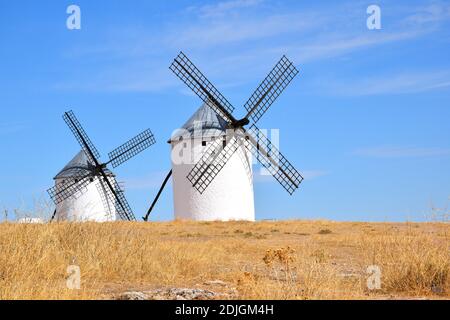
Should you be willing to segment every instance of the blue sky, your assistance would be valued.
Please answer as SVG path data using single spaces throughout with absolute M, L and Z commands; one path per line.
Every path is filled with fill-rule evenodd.
M 45 190 L 53 184 L 52 178 L 80 149 L 60 116 L 72 108 L 106 161 L 108 152 L 146 128 L 151 128 L 159 143 L 116 170 L 119 180 L 125 182 L 128 198 L 137 216 L 146 211 L 170 165 L 168 138 L 199 107 L 200 102 L 167 68 L 181 49 L 190 57 L 236 108 L 236 115 L 243 115 L 243 104 L 280 57 L 285 53 L 301 72 L 260 122 L 258 127 L 280 129 L 280 150 L 306 177 L 301 187 L 292 197 L 274 180 L 255 178 L 255 199 L 257 218 L 386 221 L 423 220 L 432 205 L 443 207 L 448 204 L 450 195 L 450 3 L 442 1 L 377 1 L 381 9 L 382 30 L 367 30 L 367 8 L 373 1 L 325 1 L 310 3 L 298 1 L 240 0 L 220 1 L 0 1 L 0 8 L 0 178 L 0 208 L 33 210 L 35 203 L 47 198 Z M 154 220 L 172 219 L 172 193 L 169 185 L 152 215 Z M 81 30 L 68 30 L 66 9 L 72 3 L 81 7 Z

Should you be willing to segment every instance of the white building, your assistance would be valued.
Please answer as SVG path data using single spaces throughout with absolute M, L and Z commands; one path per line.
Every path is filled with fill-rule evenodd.
M 253 188 L 252 162 L 251 153 L 241 144 L 238 149 L 202 194 L 195 188 L 187 178 L 188 174 L 205 150 L 210 142 L 219 139 L 222 143 L 226 133 L 226 122 L 204 103 L 183 127 L 175 132 L 169 141 L 171 145 L 175 219 L 204 221 L 255 220 Z
M 107 196 L 106 184 L 101 184 L 99 180 L 101 178 L 94 172 L 95 165 L 89 160 L 84 151 L 80 151 L 55 177 L 55 185 L 62 188 L 66 185 L 79 179 L 89 174 L 92 174 L 89 184 L 76 194 L 61 202 L 56 207 L 56 214 L 54 219 L 57 221 L 93 221 L 100 222 L 113 221 L 117 220 L 115 201 Z M 107 169 L 104 169 L 106 175 L 112 179 L 114 178 L 114 174 Z
M 26 218 L 21 218 L 17 220 L 18 223 L 23 224 L 43 224 L 44 222 L 45 221 L 41 218 L 40 218 L 24 217 Z

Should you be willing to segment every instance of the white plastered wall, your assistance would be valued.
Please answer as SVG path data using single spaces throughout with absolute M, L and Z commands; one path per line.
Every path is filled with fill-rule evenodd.
M 117 220 L 114 201 L 108 199 L 105 192 L 99 184 L 98 178 L 94 178 L 96 180 L 89 184 L 82 190 L 75 195 L 63 201 L 56 206 L 56 214 L 55 219 L 59 221 L 65 221 L 82 222 L 87 221 L 104 222 Z M 68 179 L 58 179 L 54 182 L 58 185 L 64 183 L 63 181 Z M 104 184 L 106 189 L 106 184 Z
M 255 221 L 252 173 L 251 155 L 244 145 L 241 145 L 203 193 L 201 194 L 193 187 L 187 178 L 188 174 L 208 146 L 202 146 L 202 139 L 196 138 L 192 138 L 189 140 L 184 140 L 172 142 L 172 163 L 173 175 L 174 209 L 175 219 L 182 220 L 209 221 L 221 221 L 240 220 Z M 209 144 L 212 138 L 204 139 Z M 218 139 L 223 140 L 220 136 Z

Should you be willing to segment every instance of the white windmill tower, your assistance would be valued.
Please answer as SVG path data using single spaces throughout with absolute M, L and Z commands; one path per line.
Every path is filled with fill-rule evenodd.
M 83 149 L 55 176 L 55 186 L 48 190 L 49 195 L 56 204 L 56 208 L 52 218 L 61 221 L 95 221 L 100 222 L 120 220 L 136 220 L 121 188 L 117 182 L 114 175 L 106 166 L 111 163 L 114 168 L 123 163 L 155 143 L 154 137 L 150 130 L 146 130 L 126 143 L 109 153 L 109 160 L 106 164 L 99 161 L 99 154 L 75 116 L 72 111 L 64 113 L 63 118 Z
M 62 190 L 67 186 L 74 183 L 81 187 L 80 190 L 71 196 L 60 202 L 56 203 L 56 214 L 54 219 L 60 221 L 94 221 L 101 222 L 117 220 L 115 202 L 113 198 L 105 196 L 107 194 L 107 190 L 101 182 L 101 177 L 95 171 L 95 164 L 91 162 L 85 152 L 82 150 L 55 176 L 55 186 L 58 190 Z M 104 169 L 104 172 L 114 187 L 115 176 L 109 169 Z M 85 184 L 82 188 L 79 181 L 87 176 L 90 178 L 81 183 Z
M 173 188 L 175 219 L 186 220 L 213 221 L 246 220 L 255 221 L 251 158 L 251 153 L 242 144 L 230 158 L 227 163 L 222 169 L 221 174 L 216 177 L 214 183 L 200 193 L 186 178 L 194 167 L 197 161 L 201 159 L 209 146 L 215 144 L 225 146 L 227 142 L 226 130 L 228 124 L 212 108 L 204 103 L 198 110 L 186 123 L 183 127 L 175 132 L 170 139 L 172 154 Z
M 173 173 L 174 202 L 175 218 L 193 220 L 219 220 L 223 221 L 234 220 L 255 220 L 253 196 L 252 166 L 252 155 L 263 165 L 290 194 L 298 188 L 303 179 L 301 175 L 258 128 L 255 124 L 292 80 L 299 72 L 284 55 L 252 95 L 245 105 L 248 114 L 239 121 L 232 115 L 234 108 L 228 101 L 188 58 L 181 51 L 169 68 L 202 99 L 204 103 L 185 125 L 172 136 L 169 142 L 172 147 L 172 167 L 148 212 L 144 220 L 147 219 L 169 178 Z M 248 130 L 244 128 L 250 121 L 254 122 Z

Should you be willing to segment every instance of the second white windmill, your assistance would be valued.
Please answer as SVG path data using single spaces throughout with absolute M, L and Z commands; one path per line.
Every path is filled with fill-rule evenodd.
M 63 117 L 82 149 L 69 164 L 65 166 L 55 178 L 55 186 L 47 190 L 56 206 L 52 219 L 67 221 L 94 221 L 99 222 L 121 220 L 135 220 L 135 217 L 124 195 L 123 190 L 116 181 L 115 176 L 107 167 L 109 163 L 115 168 L 117 167 L 152 145 L 156 142 L 152 132 L 148 129 L 138 135 L 108 154 L 110 160 L 105 163 L 99 162 L 100 155 L 72 111 L 64 113 Z
M 170 171 L 144 219 L 147 219 L 169 178 L 173 175 L 175 219 L 202 220 L 254 220 L 253 187 L 251 164 L 251 154 L 255 157 L 268 172 L 292 195 L 304 178 L 255 125 L 298 73 L 294 65 L 284 55 L 258 87 L 245 104 L 246 116 L 239 120 L 233 116 L 234 107 L 228 101 L 191 61 L 182 51 L 174 60 L 169 68 L 205 103 L 183 127 L 180 134 L 175 134 L 170 140 L 172 147 L 172 170 Z M 192 162 L 178 162 L 180 150 L 191 155 Z M 252 122 L 250 129 L 244 128 Z

